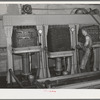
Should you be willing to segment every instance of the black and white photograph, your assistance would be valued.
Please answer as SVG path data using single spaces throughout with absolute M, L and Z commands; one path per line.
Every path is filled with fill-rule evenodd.
M 9 4 L 3 3 L 5 4 L 0 4 L 0 88 L 3 89 L 54 89 L 50 91 L 48 90 L 46 91 L 52 92 L 56 92 L 55 89 L 100 89 L 100 4 L 42 4 L 21 3 L 15 4 Z

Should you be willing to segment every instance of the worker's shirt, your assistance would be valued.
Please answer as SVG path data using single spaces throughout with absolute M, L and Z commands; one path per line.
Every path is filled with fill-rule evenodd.
M 93 47 L 92 46 L 92 40 L 90 35 L 86 35 L 85 38 L 85 40 L 84 47 L 89 48 Z

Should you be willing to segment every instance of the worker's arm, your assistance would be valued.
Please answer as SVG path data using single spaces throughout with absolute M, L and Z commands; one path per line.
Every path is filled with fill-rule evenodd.
M 83 45 L 83 43 L 79 42 L 78 42 L 76 46 L 77 49 L 82 49 Z
M 89 44 L 89 39 L 90 39 L 87 35 L 86 37 L 86 41 L 84 45 L 84 47 L 87 47 Z
M 86 35 L 86 40 L 84 46 L 82 43 L 78 42 L 78 44 L 77 48 L 80 49 L 80 48 L 84 50 L 85 51 L 89 44 L 89 39 L 91 39 L 87 36 Z

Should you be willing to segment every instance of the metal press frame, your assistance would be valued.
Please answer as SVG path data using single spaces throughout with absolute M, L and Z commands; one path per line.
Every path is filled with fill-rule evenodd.
M 26 51 L 25 50 L 19 49 L 20 50 L 14 49 L 12 47 L 12 39 L 11 41 L 13 26 L 35 25 L 36 25 L 38 31 L 40 31 L 41 37 L 41 42 L 42 44 L 40 48 L 41 54 L 41 58 L 40 65 L 41 63 L 41 68 L 46 69 L 43 71 L 46 71 L 47 75 L 41 76 L 41 78 L 45 78 L 50 77 L 50 73 L 48 69 L 49 69 L 48 66 L 48 58 L 51 57 L 52 57 L 52 53 L 48 53 L 50 54 L 48 56 L 47 49 L 47 37 L 48 25 L 69 25 L 70 29 L 75 29 L 75 31 L 71 31 L 71 41 L 72 45 L 71 43 L 72 48 L 74 48 L 75 50 L 73 52 L 72 51 L 69 52 L 60 52 L 62 53 L 58 56 L 64 56 L 66 53 L 66 56 L 69 56 L 70 52 L 71 52 L 73 53 L 71 53 L 73 60 L 73 74 L 77 73 L 77 60 L 76 51 L 75 45 L 76 47 L 77 42 L 76 37 L 77 39 L 77 31 L 79 27 L 80 24 L 93 24 L 91 25 L 95 24 L 97 25 L 96 21 L 90 16 L 92 15 L 4 15 L 3 18 L 4 31 L 5 31 L 7 42 L 7 53 L 8 61 L 8 65 L 7 70 L 8 68 L 7 79 L 7 83 L 10 83 L 10 78 L 9 69 L 12 69 L 13 71 L 13 53 L 27 52 L 27 51 L 32 52 L 36 51 L 38 49 L 34 48 L 35 49 L 26 48 Z M 95 16 L 98 20 L 99 21 L 100 21 L 100 17 L 96 15 Z

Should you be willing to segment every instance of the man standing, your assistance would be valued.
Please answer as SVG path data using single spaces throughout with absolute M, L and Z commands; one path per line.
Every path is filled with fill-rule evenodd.
M 78 43 L 77 48 L 79 52 L 80 62 L 80 71 L 82 72 L 86 72 L 93 71 L 93 67 L 94 57 L 92 45 L 92 39 L 90 35 L 88 34 L 87 30 L 83 29 L 79 29 L 78 39 Z

